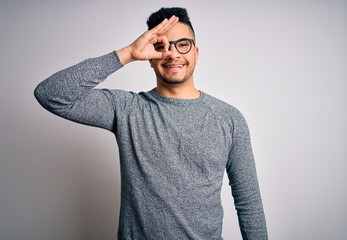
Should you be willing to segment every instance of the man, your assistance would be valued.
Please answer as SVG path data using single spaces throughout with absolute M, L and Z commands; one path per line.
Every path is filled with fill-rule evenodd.
M 229 177 L 242 235 L 244 239 L 267 239 L 266 225 L 247 125 L 241 113 L 235 108 L 195 88 L 193 74 L 199 51 L 195 43 L 195 34 L 186 10 L 181 8 L 163 8 L 151 15 L 147 22 L 149 30 L 127 47 L 100 57 L 88 59 L 78 64 L 56 73 L 38 85 L 35 91 L 35 96 L 43 107 L 60 116 L 81 123 L 106 129 L 115 133 L 119 149 L 121 172 L 121 203 L 118 239 L 149 239 L 153 240 L 166 239 L 221 239 L 223 213 L 220 196 L 225 168 Z M 134 93 L 120 90 L 100 89 L 93 88 L 113 73 L 128 63 L 138 60 L 148 60 L 156 75 L 156 88 L 148 92 Z

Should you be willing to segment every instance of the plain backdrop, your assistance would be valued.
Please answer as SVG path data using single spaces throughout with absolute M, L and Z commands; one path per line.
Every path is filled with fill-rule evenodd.
M 100 56 L 128 45 L 146 30 L 145 22 L 149 15 L 161 7 L 183 6 L 187 8 L 194 26 L 200 53 L 195 75 L 196 84 L 198 88 L 239 108 L 246 118 L 249 124 L 270 239 L 279 240 L 347 240 L 347 43 L 347 0 L 276 0 L 172 1 L 50 0 L 0 0 L 0 72 L 1 76 L 0 107 L 0 240 L 116 240 L 119 207 L 120 177 L 117 146 L 113 134 L 104 130 L 80 125 L 57 117 L 43 109 L 35 100 L 32 92 L 38 83 L 59 70 L 91 57 Z M 137 92 L 151 90 L 155 85 L 155 75 L 147 62 L 135 62 L 126 66 L 109 78 L 101 87 L 125 89 Z M 223 237 L 227 240 L 241 238 L 230 190 L 226 178 L 222 193 L 224 209 Z

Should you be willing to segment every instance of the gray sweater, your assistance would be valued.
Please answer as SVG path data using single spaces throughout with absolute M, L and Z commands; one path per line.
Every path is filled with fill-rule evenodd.
M 119 149 L 121 172 L 121 203 L 118 239 L 146 239 L 150 240 L 197 239 L 206 240 L 221 239 L 223 211 L 221 203 L 221 189 L 224 172 L 228 174 L 243 239 L 267 239 L 267 230 L 247 125 L 241 113 L 235 108 L 203 92 L 199 98 L 190 100 L 170 98 L 159 95 L 155 89 L 147 92 L 136 93 L 119 90 L 101 89 L 93 88 L 122 66 L 117 54 L 113 52 L 100 57 L 88 59 L 78 64 L 58 72 L 39 84 L 35 90 L 35 96 L 42 106 L 53 113 L 70 120 L 89 125 L 104 128 L 115 134 Z

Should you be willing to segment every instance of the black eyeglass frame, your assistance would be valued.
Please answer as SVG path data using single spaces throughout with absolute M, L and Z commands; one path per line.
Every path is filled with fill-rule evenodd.
M 173 43 L 177 51 L 181 54 L 186 54 L 190 52 L 192 48 L 193 45 L 195 45 L 195 40 L 193 39 L 186 38 L 183 38 L 179 39 L 175 41 L 169 41 L 169 50 L 170 48 L 170 47 Z M 178 49 L 177 44 L 178 43 L 182 41 L 189 41 L 190 43 L 190 47 L 188 51 L 184 52 L 182 52 Z M 159 44 L 157 43 L 153 45 L 155 46 L 154 47 Z M 158 51 L 157 48 L 156 51 Z

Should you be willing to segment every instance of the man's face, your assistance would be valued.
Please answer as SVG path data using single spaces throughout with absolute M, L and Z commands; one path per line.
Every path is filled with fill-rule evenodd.
M 170 46 L 171 55 L 165 59 L 154 59 L 150 60 L 151 67 L 153 68 L 156 74 L 157 78 L 157 84 L 174 85 L 178 85 L 182 84 L 186 82 L 193 81 L 193 74 L 196 63 L 198 56 L 198 48 L 193 44 L 191 49 L 188 53 L 184 54 L 179 53 L 173 43 Z M 183 38 L 194 39 L 194 35 L 188 25 L 179 22 L 171 29 L 165 34 L 166 38 L 170 41 L 175 41 Z

